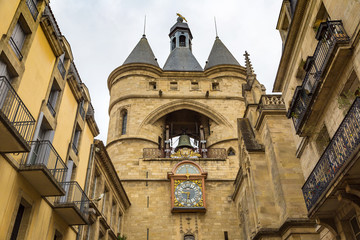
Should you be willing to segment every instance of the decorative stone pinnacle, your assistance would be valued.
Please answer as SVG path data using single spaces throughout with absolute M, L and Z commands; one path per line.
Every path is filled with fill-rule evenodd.
M 244 55 L 245 57 L 245 61 L 246 71 L 248 76 L 253 75 L 254 75 L 254 73 L 252 65 L 249 57 L 250 55 L 246 50 Z

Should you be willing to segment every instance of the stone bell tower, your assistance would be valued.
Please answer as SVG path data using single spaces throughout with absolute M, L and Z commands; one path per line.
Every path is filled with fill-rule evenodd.
M 109 109 L 110 119 L 107 143 L 107 149 L 129 197 L 132 204 L 124 220 L 124 234 L 130 239 L 224 239 L 225 235 L 232 239 L 240 239 L 239 220 L 232 197 L 234 181 L 239 168 L 238 149 L 237 119 L 243 117 L 245 109 L 245 103 L 242 93 L 242 85 L 246 84 L 246 69 L 242 67 L 217 36 L 204 69 L 198 62 L 192 52 L 191 41 L 193 37 L 188 25 L 180 16 L 170 30 L 170 53 L 164 67 L 160 67 L 145 35 L 140 40 L 123 64 L 114 70 L 108 78 L 108 86 L 110 93 L 110 104 Z M 180 136 L 185 134 L 189 139 L 182 143 L 181 147 L 177 147 Z

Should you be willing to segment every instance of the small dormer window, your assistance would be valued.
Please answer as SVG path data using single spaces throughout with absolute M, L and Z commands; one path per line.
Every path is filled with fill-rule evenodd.
M 220 89 L 219 83 L 215 82 L 213 82 L 212 85 L 212 90 L 215 91 L 219 91 Z
M 185 47 L 186 45 L 186 37 L 184 35 L 180 35 L 179 40 L 179 46 L 181 47 Z
M 149 89 L 152 90 L 156 90 L 157 89 L 157 85 L 156 82 L 149 82 Z
M 191 90 L 199 90 L 199 83 L 197 82 L 191 82 Z
M 177 90 L 178 88 L 178 83 L 176 82 L 170 82 L 170 90 Z

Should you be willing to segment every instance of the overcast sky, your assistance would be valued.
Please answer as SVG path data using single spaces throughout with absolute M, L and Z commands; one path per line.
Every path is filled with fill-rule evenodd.
M 138 0 L 51 0 L 50 4 L 62 33 L 70 43 L 76 65 L 83 82 L 88 86 L 95 111 L 95 117 L 100 130 L 98 138 L 106 142 L 108 127 L 108 115 L 109 93 L 107 87 L 107 79 L 111 71 L 122 64 L 143 35 L 144 18 L 146 14 L 146 35 L 160 66 L 163 67 L 170 51 L 170 47 L 168 35 L 171 26 L 175 24 L 177 11 L 186 18 L 193 35 L 193 54 L 203 68 L 207 59 L 216 36 L 214 24 L 214 16 L 216 17 L 218 32 L 220 38 L 240 64 L 244 66 L 244 51 L 248 51 L 258 80 L 266 86 L 267 93 L 271 93 L 281 53 L 281 41 L 279 33 L 275 28 L 280 10 L 282 0 Z

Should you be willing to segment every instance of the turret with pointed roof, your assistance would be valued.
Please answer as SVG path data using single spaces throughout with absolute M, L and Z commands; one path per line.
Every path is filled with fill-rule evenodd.
M 200 65 L 192 53 L 191 49 L 191 45 L 192 35 L 187 23 L 183 23 L 183 18 L 179 17 L 176 24 L 171 27 L 170 31 L 169 36 L 171 40 L 171 52 L 163 68 L 164 71 L 204 71 Z
M 141 63 L 150 64 L 159 67 L 157 60 L 149 44 L 145 35 L 145 33 L 140 40 L 123 64 L 137 63 Z
M 214 43 L 204 69 L 206 69 L 205 70 L 218 65 L 233 65 L 240 66 L 240 65 L 236 59 L 222 42 L 219 38 L 218 36 L 217 36 Z

